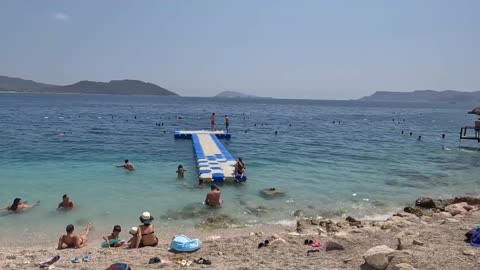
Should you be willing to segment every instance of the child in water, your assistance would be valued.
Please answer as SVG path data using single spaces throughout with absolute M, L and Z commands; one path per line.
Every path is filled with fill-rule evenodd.
M 120 240 L 119 235 L 121 231 L 121 226 L 119 225 L 115 225 L 111 234 L 107 236 L 105 236 L 102 238 L 106 241 L 102 244 L 102 247 L 106 248 L 109 247 L 121 247 L 124 243 L 126 241 Z
M 179 178 L 183 178 L 184 176 L 184 172 L 188 171 L 182 167 L 184 166 L 180 164 L 180 166 L 179 164 L 176 172 L 178 177 Z

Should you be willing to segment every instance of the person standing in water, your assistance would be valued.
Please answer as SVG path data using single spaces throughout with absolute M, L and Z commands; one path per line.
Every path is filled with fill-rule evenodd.
M 73 201 L 70 200 L 70 197 L 66 194 L 64 194 L 62 198 L 62 202 L 58 205 L 57 209 L 62 210 L 68 210 L 72 209 L 76 207 Z
M 211 122 L 211 131 L 215 131 L 216 129 L 215 113 L 212 113 L 210 120 Z
M 225 129 L 228 134 L 229 131 L 229 120 L 228 115 L 225 115 Z
M 124 168 L 130 171 L 134 171 L 135 169 L 132 163 L 131 164 L 127 158 L 124 162 L 124 164 L 120 165 L 115 165 L 116 167 L 121 168 L 123 167 Z

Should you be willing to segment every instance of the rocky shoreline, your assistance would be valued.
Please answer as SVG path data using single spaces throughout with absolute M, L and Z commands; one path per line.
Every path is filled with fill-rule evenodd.
M 196 231 L 194 236 L 201 239 L 205 245 L 199 251 L 187 254 L 174 254 L 167 251 L 171 236 L 165 235 L 161 236 L 159 247 L 135 250 L 117 249 L 100 249 L 99 243 L 93 242 L 87 247 L 81 250 L 56 251 L 53 246 L 24 248 L 16 247 L 0 247 L 0 269 L 38 269 L 38 262 L 58 254 L 63 258 L 55 265 L 56 269 L 104 269 L 114 262 L 127 262 L 133 270 L 162 268 L 173 269 L 325 269 L 398 270 L 479 269 L 480 261 L 480 251 L 465 241 L 465 233 L 476 227 L 480 221 L 480 198 L 468 197 L 458 197 L 450 200 L 436 200 L 429 198 L 418 198 L 413 206 L 409 206 L 385 220 L 380 221 L 364 220 L 357 220 L 353 217 L 338 221 L 308 217 L 299 217 L 296 226 L 269 226 L 265 225 L 247 228 L 233 228 L 225 230 Z M 88 253 L 92 259 L 87 263 L 72 264 L 70 258 Z M 211 265 L 195 264 L 194 260 L 201 257 L 212 261 Z M 161 258 L 162 264 L 148 265 L 149 259 L 157 256 Z M 257 248 L 268 239 L 268 245 Z

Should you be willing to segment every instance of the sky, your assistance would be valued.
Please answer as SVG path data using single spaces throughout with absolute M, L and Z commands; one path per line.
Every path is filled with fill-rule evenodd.
M 474 91 L 480 88 L 480 0 L 404 0 L 400 1 L 352 0 L 293 0 L 289 1 L 277 0 L 163 0 L 125 1 L 121 0 L 43 1 L 0 1 L 0 75 L 19 77 L 47 83 L 66 85 L 82 80 L 107 81 L 114 79 L 136 79 L 154 83 L 184 96 L 211 96 L 225 90 L 238 91 L 255 95 L 284 98 L 331 99 L 355 99 L 380 91 L 409 91 L 421 89 Z

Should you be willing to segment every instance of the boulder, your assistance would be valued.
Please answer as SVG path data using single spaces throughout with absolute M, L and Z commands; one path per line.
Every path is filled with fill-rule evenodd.
M 439 214 L 441 217 L 450 218 L 453 216 L 448 212 L 440 212 Z
M 408 206 L 404 208 L 404 212 L 413 214 L 419 217 L 423 216 L 424 214 L 422 210 L 417 208 L 413 208 L 413 207 Z
M 464 207 L 469 205 L 465 202 L 460 202 L 462 203 L 458 203 L 450 205 L 446 207 L 445 206 L 445 211 L 449 213 L 453 216 L 466 213 L 467 211 Z
M 470 205 L 480 205 L 480 198 L 471 197 L 469 196 L 466 196 L 462 197 L 455 197 L 453 201 L 454 204 L 459 203 L 460 203 L 464 202 Z
M 350 222 L 350 223 L 354 222 L 358 222 L 356 219 L 350 216 L 349 215 L 346 219 L 346 221 Z
M 417 207 L 425 208 L 427 209 L 436 208 L 436 205 L 432 198 L 426 197 L 421 197 L 416 200 L 415 205 Z
M 303 217 L 305 215 L 303 210 L 296 210 L 293 214 L 293 216 L 298 217 Z
M 416 239 L 414 239 L 413 242 L 414 245 L 422 246 L 425 244 L 421 241 Z
M 363 255 L 363 259 L 365 260 L 366 264 L 374 268 L 375 269 L 382 270 L 386 269 L 389 263 L 393 257 L 394 251 L 394 250 L 384 245 L 379 245 L 381 246 L 376 246 L 366 251 Z
M 394 270 L 418 270 L 415 268 L 409 264 L 405 263 L 398 263 L 400 264 L 396 264 L 391 268 Z
M 343 250 L 345 249 L 344 246 L 336 242 L 332 241 L 328 241 L 325 246 L 325 250 L 328 252 L 328 251 L 339 250 Z
M 273 188 L 266 188 L 259 191 L 261 196 L 266 199 L 272 199 L 284 197 L 286 195 L 285 191 L 275 188 L 271 187 Z
M 465 208 L 464 209 L 468 211 L 472 211 L 472 210 L 476 209 L 476 207 L 471 205 L 467 205 L 463 207 Z

